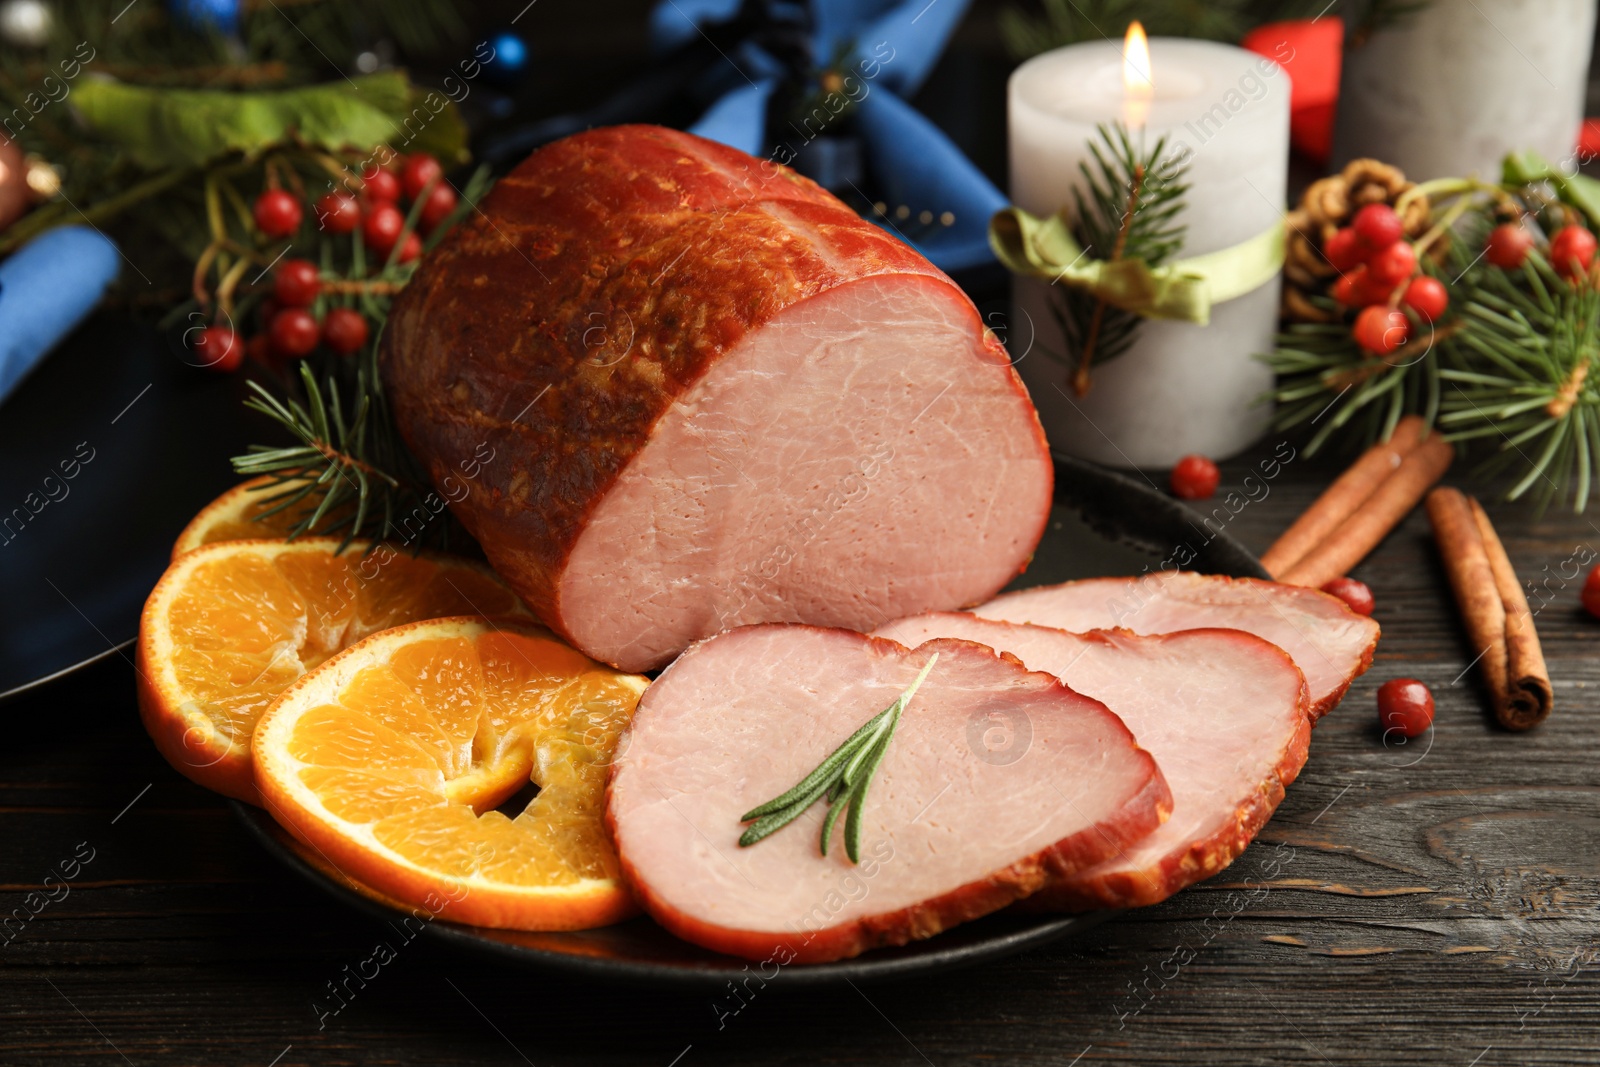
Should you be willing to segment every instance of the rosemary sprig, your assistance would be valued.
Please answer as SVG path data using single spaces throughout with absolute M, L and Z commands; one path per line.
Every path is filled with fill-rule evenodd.
M 744 814 L 739 821 L 751 824 L 739 838 L 740 847 L 750 847 L 793 821 L 824 796 L 830 805 L 821 831 L 821 854 L 827 855 L 830 836 L 839 817 L 848 809 L 845 825 L 845 848 L 851 863 L 859 862 L 861 813 L 868 787 L 885 755 L 901 715 L 937 661 L 938 653 L 933 654 L 910 686 L 896 700 L 862 726 L 792 789 Z

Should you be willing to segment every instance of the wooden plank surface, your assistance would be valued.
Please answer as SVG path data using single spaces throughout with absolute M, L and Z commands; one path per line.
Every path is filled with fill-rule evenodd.
M 1509 505 L 1490 509 L 1520 574 L 1549 593 L 1538 617 L 1558 701 L 1552 719 L 1533 733 L 1512 736 L 1491 723 L 1422 515 L 1414 515 L 1356 573 L 1374 587 L 1384 634 L 1373 668 L 1315 731 L 1309 764 L 1258 842 L 1219 878 L 1069 942 L 977 969 L 893 985 L 786 991 L 780 979 L 740 1003 L 732 998 L 580 984 L 454 954 L 422 941 L 398 944 L 397 958 L 372 973 L 372 949 L 395 932 L 331 901 L 265 857 L 220 802 L 166 768 L 138 726 L 130 665 L 119 657 L 0 711 L 0 913 L 38 913 L 0 932 L 0 1064 L 639 1064 L 998 1063 L 1527 1065 L 1600 1061 L 1600 776 L 1595 772 L 1600 623 L 1581 614 L 1571 560 L 1600 551 L 1600 531 L 1586 517 Z M 1259 552 L 1334 473 L 1332 464 L 1295 459 L 1260 499 L 1229 518 L 1226 529 Z M 1413 675 L 1432 686 L 1439 710 L 1431 739 L 1387 748 L 1375 724 L 1374 691 L 1384 679 Z M 1223 494 L 1278 444 L 1274 438 L 1224 468 Z M 335 1014 L 327 987 L 342 982 L 355 991 Z

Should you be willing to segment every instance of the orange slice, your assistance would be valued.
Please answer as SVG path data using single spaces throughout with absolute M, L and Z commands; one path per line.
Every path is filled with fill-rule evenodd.
M 489 568 L 465 560 L 380 546 L 368 555 L 360 542 L 337 556 L 338 538 L 306 538 L 293 541 L 229 541 L 200 546 L 174 561 L 150 595 L 141 618 L 137 660 L 141 717 L 158 748 L 176 769 L 198 783 L 233 797 L 258 803 L 250 761 L 250 739 L 259 716 L 280 692 L 322 661 L 378 630 L 414 620 L 468 614 L 529 616 L 525 607 Z
M 279 503 L 272 498 L 294 486 L 275 487 L 272 476 L 262 476 L 242 483 L 226 491 L 204 507 L 181 532 L 173 547 L 172 558 L 205 544 L 227 541 L 285 537 L 304 514 L 303 507 L 290 508 L 264 518 L 257 518 Z
M 337 655 L 289 687 L 268 709 L 256 730 L 253 748 L 257 786 L 268 809 L 281 824 L 353 881 L 442 917 L 474 925 L 529 930 L 576 930 L 618 921 L 638 911 L 622 877 L 603 815 L 606 775 L 618 741 L 649 681 L 599 665 L 534 625 L 456 617 L 413 623 L 376 634 Z M 539 792 L 512 816 L 494 808 L 531 780 Z

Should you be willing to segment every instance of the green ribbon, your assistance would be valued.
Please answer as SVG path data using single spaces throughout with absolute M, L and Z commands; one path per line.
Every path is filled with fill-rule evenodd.
M 1090 292 L 1107 303 L 1147 318 L 1187 321 L 1201 325 L 1208 325 L 1211 307 L 1253 291 L 1276 276 L 1285 261 L 1286 228 L 1280 223 L 1235 246 L 1154 267 L 1135 257 L 1109 261 L 1090 258 L 1072 234 L 1065 211 L 1043 219 L 1011 206 L 994 214 L 989 227 L 989 243 L 1001 262 L 1014 273 L 1056 281 Z

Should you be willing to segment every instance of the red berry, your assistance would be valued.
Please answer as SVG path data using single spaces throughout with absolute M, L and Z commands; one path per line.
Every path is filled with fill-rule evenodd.
M 1418 680 L 1402 678 L 1387 681 L 1378 689 L 1377 702 L 1380 722 L 1385 732 L 1396 731 L 1406 738 L 1414 738 L 1425 732 L 1432 724 L 1434 713 L 1434 700 L 1428 687 Z
M 1403 302 L 1421 318 L 1428 322 L 1435 322 L 1442 316 L 1449 303 L 1448 291 L 1443 283 L 1437 279 L 1426 275 L 1419 275 L 1410 282 L 1402 298 Z
M 396 261 L 400 263 L 407 263 L 412 262 L 419 258 L 422 253 L 422 243 L 420 238 L 415 232 L 407 233 Z
M 375 252 L 386 258 L 400 239 L 405 220 L 404 216 L 393 204 L 385 203 L 373 207 L 365 216 L 362 225 L 364 243 Z
M 1322 587 L 1322 591 L 1337 597 L 1345 602 L 1355 613 L 1366 616 L 1371 616 L 1375 606 L 1375 599 L 1369 587 L 1361 581 L 1347 577 L 1340 577 L 1330 581 Z
M 202 362 L 202 366 L 219 371 L 234 371 L 241 365 L 245 354 L 245 345 L 232 329 L 222 326 L 210 326 L 201 331 L 192 347 Z
M 1391 353 L 1405 341 L 1409 333 L 1409 321 L 1401 312 L 1379 305 L 1364 308 L 1357 317 L 1353 329 L 1353 337 L 1361 347 L 1377 355 L 1385 355 Z
M 1594 259 L 1597 244 L 1595 236 L 1586 228 L 1576 225 L 1570 225 L 1561 229 L 1550 240 L 1549 257 L 1557 273 L 1569 280 L 1585 275 Z
M 271 189 L 262 193 L 253 204 L 253 215 L 256 226 L 268 239 L 276 240 L 292 236 L 299 228 L 303 215 L 302 207 L 298 200 L 286 191 Z
M 1181 458 L 1171 471 L 1170 484 L 1173 494 L 1184 499 L 1203 499 L 1211 497 L 1215 492 L 1220 481 L 1220 471 L 1214 462 L 1203 456 L 1191 454 Z
M 374 203 L 395 203 L 400 199 L 401 186 L 399 181 L 391 172 L 375 167 L 370 167 L 362 172 L 363 190 L 368 200 Z
M 1388 204 L 1366 204 L 1355 213 L 1351 226 L 1356 235 L 1369 252 L 1382 251 L 1403 237 L 1403 226 L 1397 214 Z
M 1353 308 L 1364 305 L 1362 284 L 1365 278 L 1365 267 L 1357 267 L 1353 271 L 1340 275 L 1333 284 L 1331 291 L 1333 298 L 1344 306 Z
M 1412 276 L 1416 270 L 1417 257 L 1413 246 L 1404 240 L 1394 242 L 1384 249 L 1373 254 L 1367 261 L 1369 275 L 1376 280 L 1385 284 L 1392 288 Z
M 437 226 L 455 210 L 458 200 L 455 190 L 448 184 L 441 182 L 432 189 L 423 204 L 420 214 L 420 221 L 423 228 L 430 231 Z
M 1353 229 L 1346 227 L 1337 230 L 1325 243 L 1324 254 L 1330 265 L 1340 272 L 1348 271 L 1361 262 L 1366 252 Z
M 284 358 L 298 358 L 306 356 L 315 349 L 320 334 L 316 321 L 310 313 L 300 308 L 289 308 L 281 311 L 274 317 L 269 328 L 272 350 Z
M 307 307 L 314 301 L 320 292 L 320 282 L 317 267 L 309 261 L 302 259 L 289 259 L 281 262 L 275 273 L 273 294 L 280 307 Z
M 430 183 L 442 178 L 443 170 L 437 159 L 427 153 L 418 153 L 407 157 L 402 167 L 400 180 L 406 196 L 409 200 L 415 200 Z
M 369 327 L 364 317 L 353 309 L 340 307 L 331 309 L 327 314 L 322 324 L 322 342 L 330 350 L 339 355 L 353 354 L 364 347 L 369 337 Z
M 1596 566 L 1587 576 L 1581 595 L 1582 604 L 1591 615 L 1600 618 L 1600 566 Z
M 1488 236 L 1485 257 L 1490 264 L 1508 270 L 1520 268 L 1534 244 L 1534 237 L 1525 229 L 1516 223 L 1503 223 L 1493 228 Z
M 324 195 L 316 201 L 315 209 L 319 227 L 333 234 L 350 234 L 360 225 L 361 211 L 359 203 L 354 196 L 342 192 L 335 192 Z

